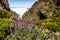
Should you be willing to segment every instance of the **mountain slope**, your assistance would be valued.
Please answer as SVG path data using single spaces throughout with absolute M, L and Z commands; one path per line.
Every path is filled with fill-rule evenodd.
M 12 14 L 12 17 L 18 17 L 18 14 L 10 9 L 9 6 L 8 0 L 0 0 L 0 9 L 4 9 L 8 11 L 8 12 Z M 1 15 L 1 14 L 0 13 L 0 15 Z
M 32 22 L 36 21 L 36 23 L 41 25 L 43 25 L 41 26 L 48 29 L 52 32 L 58 32 L 56 31 L 60 32 L 60 0 L 37 0 L 39 1 L 35 2 L 29 10 L 25 12 L 24 16 L 23 14 L 23 19 L 28 20 Z M 40 23 L 41 23 L 42 24 L 40 24 Z
M 54 15 L 54 11 L 55 11 L 57 6 L 56 3 L 57 5 L 57 0 L 39 0 L 33 4 L 31 8 L 27 11 L 25 13 L 23 16 L 23 19 L 28 20 L 38 20 L 45 19 L 49 19 Z

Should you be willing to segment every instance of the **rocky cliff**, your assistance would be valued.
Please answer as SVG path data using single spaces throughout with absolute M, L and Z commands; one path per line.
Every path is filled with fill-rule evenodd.
M 23 14 L 23 19 L 28 20 L 31 22 L 35 22 L 36 20 L 36 23 L 41 25 L 42 23 L 42 27 L 46 28 L 52 32 L 52 31 L 55 32 L 59 31 L 60 33 L 60 28 L 59 30 L 60 26 L 60 0 L 37 0 L 39 1 L 35 2 L 29 10 L 25 12 L 24 16 Z
M 56 7 L 60 5 L 60 1 L 58 0 L 39 0 L 33 4 L 31 8 L 27 11 L 25 13 L 23 16 L 23 19 L 28 20 L 37 20 L 46 19 L 50 19 L 54 14 L 54 10 L 55 12 Z M 58 3 L 57 4 L 57 2 L 58 2 Z
M 6 10 L 12 14 L 12 17 L 18 17 L 18 14 L 10 9 L 9 6 L 8 0 L 0 0 L 0 9 L 5 9 Z
M 6 11 L 10 11 L 9 4 L 8 5 L 8 0 L 0 0 L 0 10 L 2 8 L 8 10 Z

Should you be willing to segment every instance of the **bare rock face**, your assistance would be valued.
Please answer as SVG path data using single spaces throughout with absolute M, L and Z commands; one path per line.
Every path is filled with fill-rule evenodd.
M 55 9 L 57 5 L 56 6 L 57 1 L 56 3 L 57 0 L 37 0 L 39 1 L 35 2 L 29 10 L 28 12 L 27 10 L 23 16 L 23 19 L 28 20 L 37 20 L 46 19 L 50 19 L 53 14 L 54 14 Z
M 7 9 L 5 10 L 10 11 L 9 4 L 8 5 L 8 0 L 0 0 L 0 8 Z

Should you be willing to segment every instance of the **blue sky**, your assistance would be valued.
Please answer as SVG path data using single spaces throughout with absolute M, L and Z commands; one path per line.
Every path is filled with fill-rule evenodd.
M 37 1 L 35 0 L 8 0 L 9 4 L 9 5 L 11 9 L 12 10 L 19 14 L 21 18 L 21 16 L 25 13 L 24 12 L 28 10 L 28 8 L 30 8 L 34 3 L 35 2 Z
M 10 7 L 18 7 L 27 8 L 31 7 L 31 5 L 37 0 L 9 0 Z

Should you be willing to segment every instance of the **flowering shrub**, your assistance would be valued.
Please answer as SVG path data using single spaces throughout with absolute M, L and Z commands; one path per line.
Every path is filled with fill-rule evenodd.
M 10 19 L 5 19 L 7 18 L 1 19 L 0 17 L 0 40 L 5 37 L 9 34 L 9 28 L 12 27 L 12 20 Z
M 10 33 L 11 31 L 10 37 L 8 34 L 7 38 L 4 39 L 9 40 L 41 40 L 45 39 L 46 40 L 50 38 L 50 32 L 48 31 L 49 30 L 42 27 L 42 23 L 41 22 L 38 26 L 35 21 L 32 23 L 28 22 L 30 21 L 22 20 L 16 20 L 16 22 L 13 22 L 14 30 L 14 32 L 12 28 L 11 30 Z

